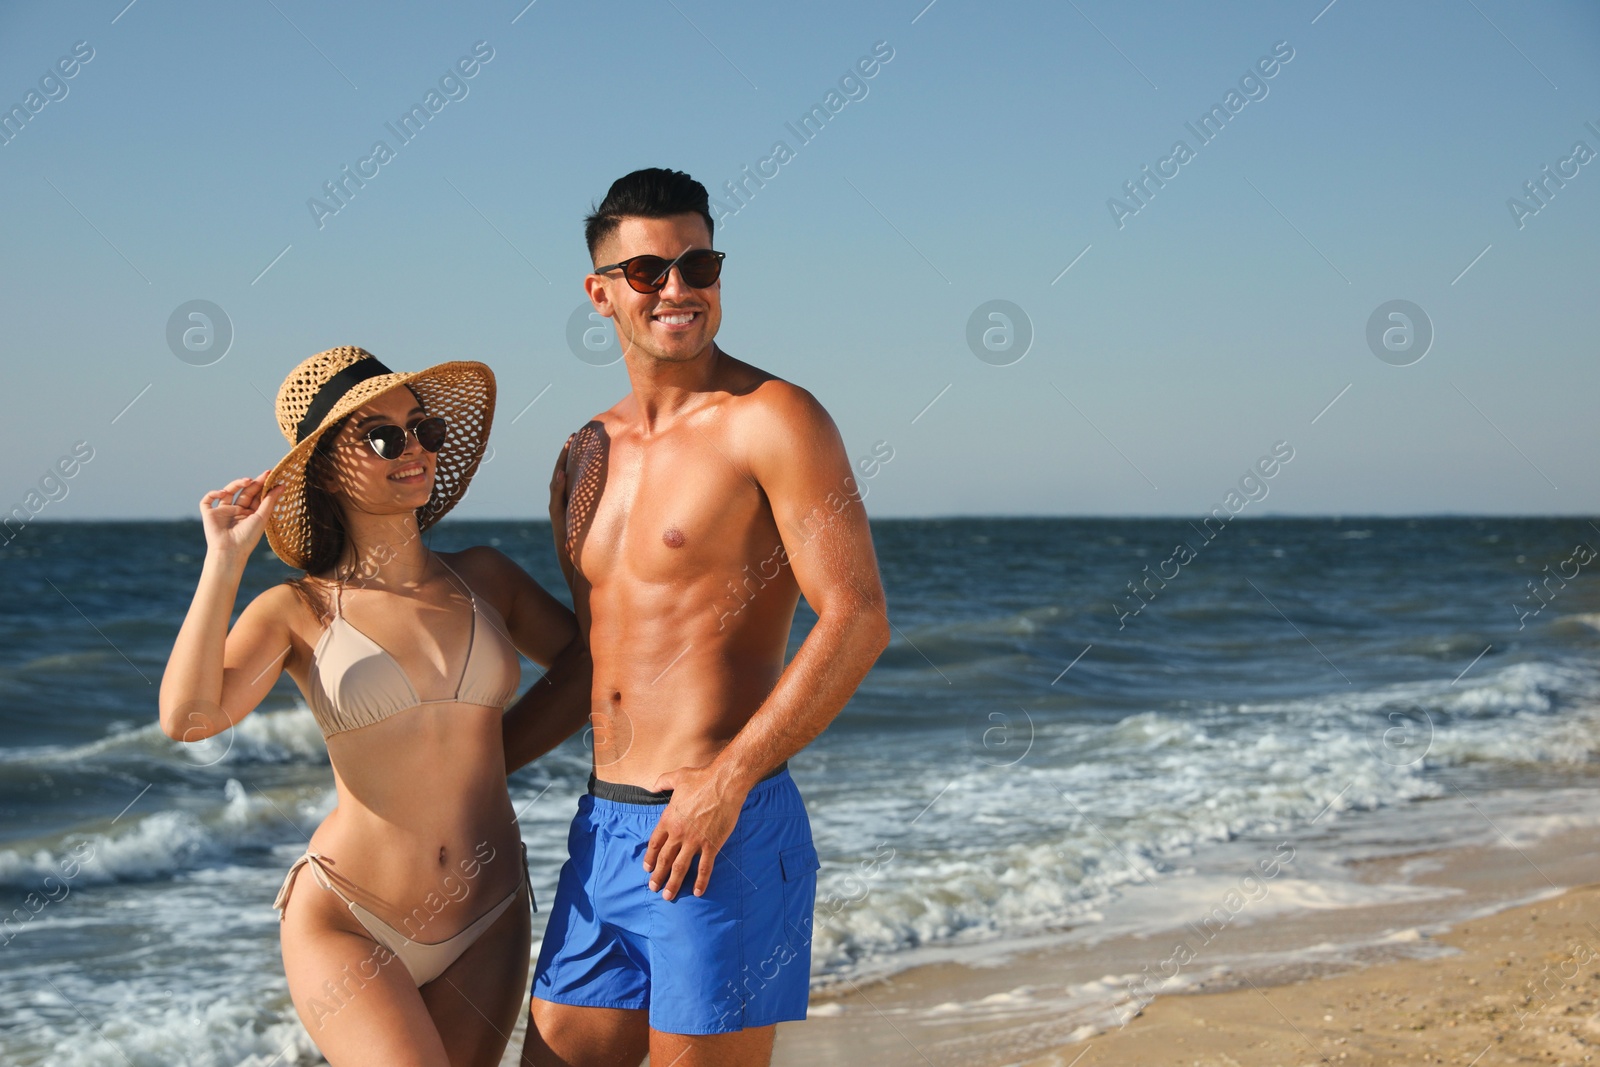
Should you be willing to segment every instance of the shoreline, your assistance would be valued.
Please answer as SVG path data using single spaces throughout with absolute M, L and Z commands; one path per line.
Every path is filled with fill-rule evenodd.
M 1291 908 L 1220 929 L 1189 969 L 1140 996 L 1138 979 L 1166 957 L 1185 924 L 1176 914 L 1166 933 L 1114 933 L 1092 941 L 1081 928 L 1039 943 L 995 947 L 960 962 L 929 962 L 870 980 L 842 982 L 814 995 L 808 1022 L 780 1026 L 774 1065 L 787 1067 L 818 1061 L 884 1067 L 1066 1067 L 1072 1063 L 1161 1064 L 1249 1067 L 1299 1063 L 1387 1064 L 1427 1051 L 1426 1062 L 1469 1064 L 1492 1043 L 1509 1050 L 1498 1062 L 1600 1063 L 1600 828 L 1573 825 L 1534 840 L 1403 851 L 1350 863 L 1346 869 L 1374 898 L 1357 904 L 1334 896 L 1318 905 L 1311 878 L 1290 887 Z M 1513 1007 L 1530 1011 L 1525 988 L 1543 968 L 1559 966 L 1573 960 L 1538 1014 L 1541 1038 L 1528 1026 L 1507 1037 Z M 1300 851 L 1307 872 L 1318 870 L 1314 844 Z M 1151 887 L 1144 891 L 1158 907 L 1172 887 Z M 1521 1061 L 1508 1053 L 1524 1046 L 1537 1050 Z
M 1455 951 L 1433 959 L 1390 962 L 1344 974 L 1301 980 L 1287 985 L 1160 998 L 1127 1027 L 1026 1061 L 1026 1067 L 1063 1067 L 1071 1063 L 1190 1064 L 1265 1067 L 1291 1061 L 1351 1064 L 1454 1063 L 1493 1063 L 1593 1063 L 1600 1052 L 1600 884 L 1593 884 L 1464 923 L 1435 940 Z

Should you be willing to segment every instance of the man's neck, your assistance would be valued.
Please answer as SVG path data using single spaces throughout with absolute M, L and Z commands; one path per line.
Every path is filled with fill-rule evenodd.
M 713 341 L 702 354 L 687 362 L 673 362 L 647 358 L 636 362 L 629 360 L 628 371 L 633 397 L 642 423 L 646 430 L 653 432 L 661 422 L 670 422 L 699 403 L 701 397 L 712 389 L 724 357 Z

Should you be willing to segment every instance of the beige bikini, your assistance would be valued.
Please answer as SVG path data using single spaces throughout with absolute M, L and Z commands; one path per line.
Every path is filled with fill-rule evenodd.
M 458 703 L 503 709 L 515 694 L 521 678 L 517 653 L 498 625 L 490 625 L 491 634 L 479 642 L 477 597 L 455 571 L 440 561 L 471 598 L 473 616 L 466 659 L 453 697 L 422 701 L 402 668 L 389 653 L 342 616 L 342 583 L 336 591 L 334 617 L 314 648 L 307 700 L 324 737 L 369 726 L 412 708 L 429 704 Z M 375 940 L 401 959 L 419 987 L 440 976 L 510 907 L 524 886 L 520 886 L 467 927 L 445 941 L 434 943 L 416 942 L 340 891 L 332 881 L 323 855 L 308 851 L 293 863 L 274 902 L 282 920 L 293 881 L 302 866 L 309 865 L 321 887 L 336 893 Z M 524 885 L 528 883 L 524 845 Z

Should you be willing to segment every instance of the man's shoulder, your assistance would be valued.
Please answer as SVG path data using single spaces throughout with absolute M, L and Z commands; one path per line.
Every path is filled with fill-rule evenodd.
M 613 425 L 626 417 L 624 409 L 630 402 L 632 398 L 631 392 L 619 400 L 609 408 L 597 413 L 579 427 L 579 431 Z
M 828 418 L 826 411 L 814 395 L 805 388 L 771 373 L 747 364 L 742 364 L 747 370 L 739 387 L 729 389 L 728 408 L 741 416 L 759 420 L 764 423 L 776 422 L 803 425 Z
M 615 436 L 617 430 L 628 422 L 623 409 L 629 398 L 625 397 L 610 408 L 596 414 L 581 424 L 572 429 L 566 443 L 576 452 L 592 447 L 596 441 Z M 576 459 L 575 453 L 571 458 Z
M 839 436 L 836 425 L 822 404 L 809 390 L 775 375 L 765 374 L 760 382 L 729 399 L 728 452 L 760 480 L 775 471 L 808 467 L 822 461 L 834 448 Z

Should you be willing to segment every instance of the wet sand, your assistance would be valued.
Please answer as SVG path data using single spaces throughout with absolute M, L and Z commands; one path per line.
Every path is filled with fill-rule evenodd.
M 1600 1050 L 1600 886 L 1589 886 L 1549 900 L 1465 923 L 1436 941 L 1459 951 L 1443 958 L 1389 963 L 1334 977 L 1310 979 L 1283 986 L 1158 999 L 1126 1028 L 1025 1061 L 1031 1067 L 1076 1064 L 1146 1064 L 1245 1067 L 1287 1064 L 1581 1064 L 1595 1062 Z

